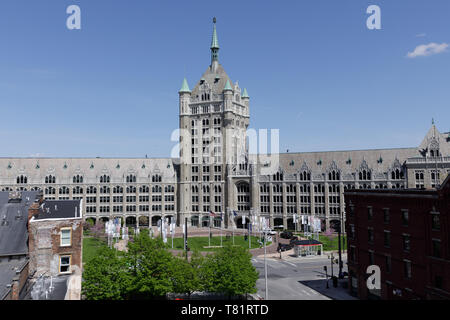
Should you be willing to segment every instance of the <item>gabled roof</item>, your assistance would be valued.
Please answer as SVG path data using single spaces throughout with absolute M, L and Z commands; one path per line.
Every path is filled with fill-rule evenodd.
M 35 199 L 38 194 L 38 191 L 23 191 L 21 200 L 9 202 L 9 192 L 0 192 L 0 256 L 17 255 L 24 255 L 28 253 L 28 244 L 27 246 L 28 236 L 27 226 L 28 218 L 28 209 Z
M 440 153 L 446 155 L 450 154 L 450 143 L 447 138 L 449 137 L 449 135 L 444 133 L 440 133 L 439 131 L 433 123 L 422 142 L 418 148 L 419 153 L 420 151 L 428 149 L 433 140 L 435 140 L 439 145 Z
M 211 88 L 213 93 L 218 94 L 222 94 L 227 81 L 229 81 L 232 87 L 233 84 L 223 67 L 219 64 L 215 72 L 212 71 L 211 66 L 209 66 L 200 79 L 208 83 Z M 198 95 L 200 90 L 201 81 L 198 81 L 192 91 L 192 96 Z M 217 77 L 217 82 L 216 80 Z
M 51 219 L 82 218 L 81 209 L 81 200 L 45 200 L 41 205 L 38 214 L 34 216 L 34 220 Z

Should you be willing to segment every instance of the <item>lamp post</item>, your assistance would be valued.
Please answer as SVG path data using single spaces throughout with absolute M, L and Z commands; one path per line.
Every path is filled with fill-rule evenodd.
M 326 288 L 328 289 L 329 288 L 328 281 L 327 266 L 324 266 L 323 268 L 326 274 Z
M 266 230 L 263 230 L 264 240 L 264 259 L 265 277 L 265 300 L 268 300 L 268 286 L 267 273 L 267 269 L 266 252 Z
M 342 211 L 340 214 L 340 225 L 338 231 L 338 243 L 339 261 L 339 274 L 338 274 L 340 279 L 342 279 L 342 268 L 343 264 L 342 262 L 341 245 L 341 241 L 342 223 Z

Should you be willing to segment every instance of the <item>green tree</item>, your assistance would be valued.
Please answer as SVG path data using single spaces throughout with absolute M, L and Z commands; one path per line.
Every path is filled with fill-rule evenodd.
M 205 291 L 222 293 L 230 297 L 238 295 L 243 295 L 249 293 L 256 293 L 256 282 L 258 278 L 258 273 L 251 262 L 251 255 L 248 250 L 244 248 L 228 245 L 223 248 L 212 255 L 207 256 L 201 268 L 201 275 Z
M 129 265 L 132 281 L 127 293 L 129 298 L 136 299 L 163 298 L 168 293 L 174 291 L 174 264 L 176 264 L 176 258 L 168 251 L 166 246 L 160 238 L 155 239 L 151 239 L 147 233 L 141 233 L 135 237 L 133 242 L 128 243 L 127 264 Z
M 82 294 L 89 300 L 120 300 L 124 298 L 125 289 L 129 282 L 129 274 L 124 262 L 119 253 L 114 250 L 107 247 L 104 247 L 99 250 L 98 254 L 85 264 L 83 273 Z
M 170 274 L 173 286 L 173 293 L 186 293 L 190 295 L 193 291 L 201 290 L 201 285 L 198 276 L 198 269 L 195 263 L 190 262 L 185 259 L 181 256 L 177 257 L 174 257 L 174 262 L 171 267 Z

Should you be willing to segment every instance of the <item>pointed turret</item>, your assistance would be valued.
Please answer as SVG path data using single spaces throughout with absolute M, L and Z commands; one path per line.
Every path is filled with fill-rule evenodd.
M 226 91 L 232 91 L 232 88 L 230 83 L 228 79 L 227 80 L 227 81 L 223 90 Z
M 184 78 L 181 88 L 179 92 L 180 93 L 189 93 L 191 92 L 188 85 L 186 78 Z
M 246 88 L 244 88 L 241 98 L 249 98 Z

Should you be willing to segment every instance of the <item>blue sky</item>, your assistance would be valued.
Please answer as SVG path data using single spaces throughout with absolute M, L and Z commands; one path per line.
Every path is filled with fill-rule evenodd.
M 450 0 L 361 1 L 352 0 L 230 1 L 58 0 L 2 0 L 0 6 L 0 106 L 2 113 L 0 156 L 91 157 L 168 157 L 175 142 L 170 141 L 171 132 L 178 127 L 178 90 L 185 75 L 191 88 L 209 65 L 212 17 L 216 16 L 220 50 L 220 61 L 230 77 L 248 90 L 251 106 L 250 128 L 280 128 L 280 150 L 294 152 L 405 147 L 418 146 L 434 119 L 440 131 L 450 131 L 450 48 L 444 48 L 450 41 Z M 82 30 L 67 30 L 66 25 L 66 8 L 73 4 L 81 6 Z M 366 26 L 366 9 L 371 3 L 381 7 L 381 30 L 368 30 Z M 433 44 L 441 49 L 428 56 L 408 57 L 418 46 Z

